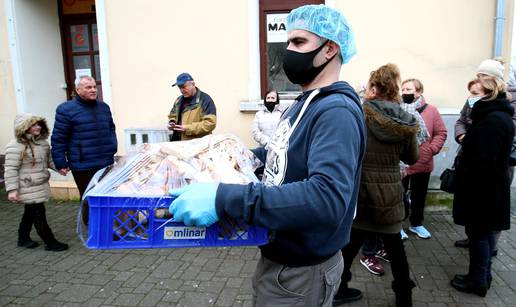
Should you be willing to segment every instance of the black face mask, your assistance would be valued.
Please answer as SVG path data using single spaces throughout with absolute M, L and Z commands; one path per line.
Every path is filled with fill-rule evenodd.
M 409 104 L 413 103 L 415 99 L 415 95 L 413 94 L 402 94 L 402 99 L 404 103 Z
M 287 49 L 284 56 L 283 61 L 283 69 L 285 72 L 288 79 L 293 83 L 302 85 L 310 83 L 324 68 L 334 57 L 330 58 L 327 62 L 317 67 L 313 67 L 313 61 L 315 57 L 325 45 L 328 40 L 326 40 L 323 44 L 314 50 L 309 52 L 303 53 L 298 52 Z
M 274 102 L 266 101 L 265 100 L 264 105 L 271 113 L 273 111 L 277 103 L 278 102 Z

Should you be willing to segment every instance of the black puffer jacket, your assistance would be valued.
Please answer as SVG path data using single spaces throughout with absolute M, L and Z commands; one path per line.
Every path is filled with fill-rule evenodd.
M 387 233 L 395 233 L 401 231 L 401 223 L 405 216 L 405 210 L 402 202 L 403 186 L 402 188 L 399 162 L 400 160 L 407 164 L 414 164 L 418 158 L 418 146 L 416 138 L 416 134 L 419 128 L 415 117 L 401 109 L 398 103 L 386 101 L 366 101 L 363 105 L 367 130 L 367 145 L 362 167 L 361 183 L 357 207 L 357 215 L 353 227 L 371 231 Z
M 459 157 L 456 169 L 457 188 L 454 199 L 453 216 L 455 223 L 484 230 L 505 230 L 510 228 L 510 182 L 508 170 L 508 161 L 514 134 L 514 125 L 512 119 L 514 110 L 504 92 L 492 101 L 480 101 L 475 104 L 471 113 L 472 125 L 468 130 L 462 144 L 462 153 Z

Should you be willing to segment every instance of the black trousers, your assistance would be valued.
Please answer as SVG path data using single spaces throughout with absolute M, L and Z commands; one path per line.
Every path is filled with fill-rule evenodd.
M 469 265 L 468 276 L 475 286 L 484 287 L 488 286 L 488 285 L 492 279 L 491 270 L 491 260 L 493 251 L 495 247 L 495 233 L 492 231 L 484 230 L 480 230 L 475 227 L 470 227 L 466 226 L 465 230 L 469 240 L 469 256 L 470 260 Z
M 83 196 L 90 181 L 95 174 L 99 169 L 95 169 L 91 170 L 72 170 L 72 174 L 79 191 L 81 200 L 82 201 Z M 81 215 L 84 224 L 88 226 L 89 218 L 89 204 L 85 201 L 82 205 Z
M 342 250 L 344 261 L 344 270 L 341 279 L 344 287 L 347 287 L 347 283 L 351 280 L 352 275 L 351 270 L 352 262 L 358 253 L 366 238 L 376 235 L 382 239 L 385 248 L 390 260 L 393 277 L 395 282 L 400 285 L 407 285 L 410 283 L 409 268 L 408 263 L 404 249 L 404 246 L 399 233 L 394 234 L 374 233 L 354 228 L 351 229 L 350 241 Z
M 26 204 L 24 208 L 24 212 L 21 221 L 19 225 L 18 234 L 18 241 L 22 242 L 30 240 L 30 234 L 33 224 L 38 234 L 44 242 L 47 245 L 55 242 L 56 240 L 47 222 L 46 216 L 46 212 L 45 208 L 44 203 L 39 203 L 37 204 Z
M 420 173 L 407 176 L 402 180 L 406 192 L 410 187 L 410 199 L 411 203 L 410 208 L 411 211 L 409 219 L 411 226 L 415 227 L 417 226 L 421 226 L 424 219 L 424 211 L 430 176 L 430 173 Z

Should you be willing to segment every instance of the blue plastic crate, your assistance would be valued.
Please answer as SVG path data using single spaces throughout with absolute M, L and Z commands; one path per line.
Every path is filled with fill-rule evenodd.
M 173 197 L 133 197 L 99 196 L 91 195 L 87 197 L 89 208 L 89 217 L 88 236 L 86 242 L 86 247 L 94 249 L 121 249 L 156 248 L 203 247 L 236 246 L 253 246 L 266 244 L 268 240 L 268 231 L 264 228 L 245 224 L 244 222 L 229 218 L 225 218 L 211 226 L 206 228 L 200 227 L 190 227 L 178 222 L 170 221 L 166 218 L 156 218 L 155 209 L 167 209 L 172 201 Z

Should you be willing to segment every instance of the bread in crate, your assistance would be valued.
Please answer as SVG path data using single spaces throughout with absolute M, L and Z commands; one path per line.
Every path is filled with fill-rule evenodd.
M 210 135 L 199 139 L 187 141 L 146 144 L 141 145 L 118 162 L 86 195 L 91 196 L 105 196 L 125 198 L 142 198 L 153 199 L 166 198 L 171 189 L 180 188 L 191 183 L 202 182 L 216 182 L 245 184 L 259 181 L 253 172 L 262 164 L 254 155 L 239 139 L 231 135 Z M 168 208 L 160 205 L 149 208 L 143 208 L 127 210 L 119 209 L 114 213 L 113 226 L 113 241 L 142 240 L 148 240 L 150 232 L 149 220 L 153 218 L 157 220 L 171 218 Z M 218 239 L 237 240 L 245 238 L 250 227 L 241 221 L 237 221 L 227 217 L 222 217 L 217 224 Z

